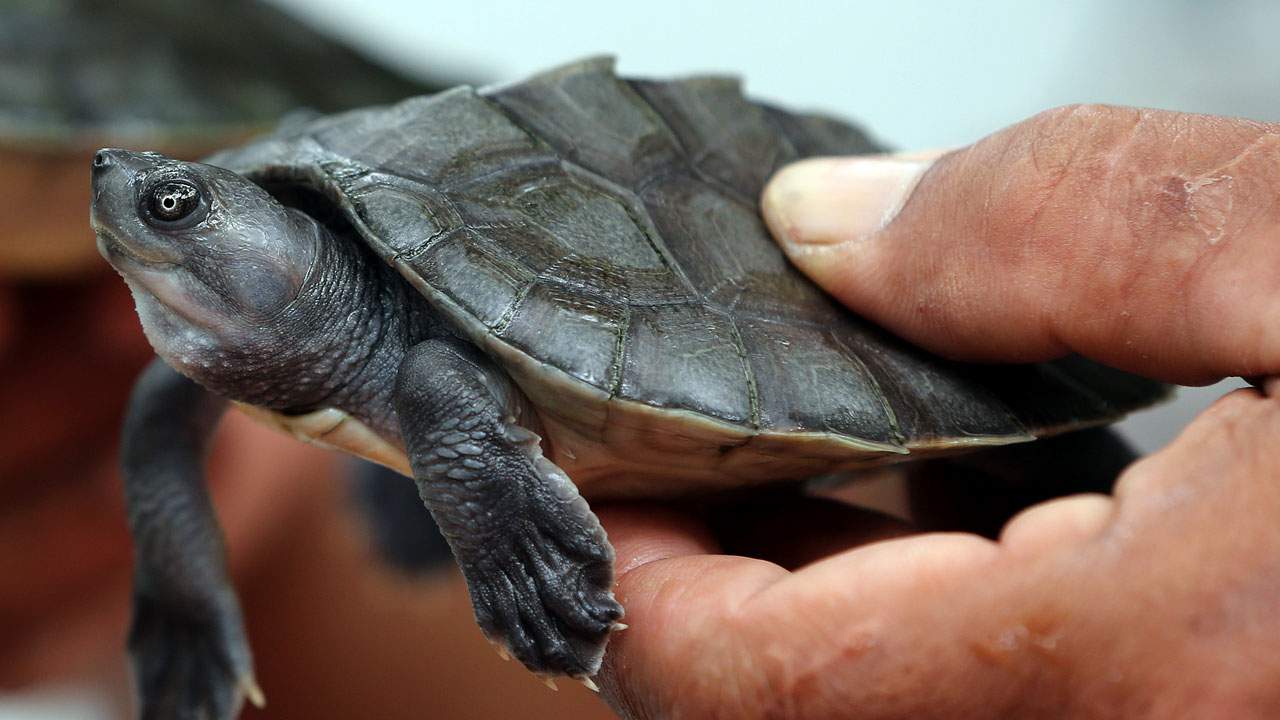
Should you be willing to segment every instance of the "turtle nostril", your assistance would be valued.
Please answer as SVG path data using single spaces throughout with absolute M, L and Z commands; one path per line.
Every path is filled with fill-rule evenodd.
M 109 152 L 106 150 L 99 150 L 95 155 L 92 164 L 95 169 L 104 168 L 112 164 L 112 159 Z

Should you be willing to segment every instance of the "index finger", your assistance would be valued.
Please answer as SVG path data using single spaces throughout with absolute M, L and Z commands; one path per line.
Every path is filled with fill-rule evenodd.
M 600 513 L 618 555 L 620 571 L 616 593 L 627 610 L 628 629 L 613 636 L 598 680 L 616 710 L 628 718 L 713 715 L 727 717 L 843 717 L 854 707 L 875 715 L 876 696 L 888 683 L 937 685 L 927 678 L 909 677 L 908 667 L 938 680 L 966 674 L 964 657 L 938 657 L 939 647 L 953 642 L 948 629 L 968 623 L 973 615 L 952 602 L 936 603 L 938 596 L 954 598 L 964 576 L 995 562 L 995 544 L 970 535 L 934 535 L 888 540 L 826 558 L 792 573 L 774 563 L 746 557 L 716 554 L 717 546 L 696 523 L 671 511 L 614 507 Z M 926 693 L 915 692 L 912 709 L 925 712 L 931 702 Z M 992 676 L 989 698 L 1011 693 L 1007 682 L 1000 688 Z M 920 658 L 931 655 L 936 661 L 921 669 Z M 852 671 L 860 682 L 840 679 Z
M 969 360 L 1038 361 L 1076 352 L 1120 368 L 1190 385 L 1234 375 L 1262 375 L 1280 371 L 1280 187 L 1280 126 L 1238 119 L 1103 106 L 1074 106 L 1046 112 L 933 161 L 895 158 L 809 160 L 783 170 L 766 189 L 763 204 L 767 220 L 794 263 L 855 310 L 911 340 L 944 355 Z

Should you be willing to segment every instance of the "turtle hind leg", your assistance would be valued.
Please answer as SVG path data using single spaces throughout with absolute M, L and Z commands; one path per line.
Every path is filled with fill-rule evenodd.
M 235 717 L 244 699 L 261 704 L 239 606 L 226 569 L 221 533 L 206 491 L 202 466 L 206 445 L 226 404 L 157 359 L 143 372 L 135 386 L 125 420 L 121 453 L 127 513 L 134 542 L 135 573 L 129 648 L 139 695 L 140 715 L 144 720 L 185 719 L 229 720 Z
M 511 410 L 517 392 L 506 375 L 470 346 L 456 340 L 428 340 L 411 349 L 400 368 L 396 391 L 396 404 L 403 437 L 421 495 L 448 540 L 469 587 L 478 623 L 490 639 L 503 645 L 536 674 L 588 677 L 598 670 L 608 636 L 623 612 L 612 595 L 614 553 L 600 524 L 565 473 L 543 456 L 536 435 L 518 424 Z
M 135 597 L 134 616 L 129 636 L 129 648 L 138 689 L 142 720 L 198 719 L 227 720 L 237 717 L 245 698 L 260 708 L 264 703 L 264 698 L 254 679 L 249 650 L 242 631 L 239 611 L 235 604 L 194 615 L 175 610 L 140 594 Z

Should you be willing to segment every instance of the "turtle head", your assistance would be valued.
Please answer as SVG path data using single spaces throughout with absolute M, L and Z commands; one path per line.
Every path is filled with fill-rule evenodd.
M 214 166 L 174 160 L 158 154 L 104 148 L 93 158 L 91 219 L 100 252 L 128 282 L 149 340 L 162 357 L 199 380 L 198 366 L 212 363 L 226 351 L 254 352 L 278 339 L 281 331 L 271 323 L 299 295 L 318 256 L 320 237 L 314 222 L 300 212 L 285 207 L 249 179 Z

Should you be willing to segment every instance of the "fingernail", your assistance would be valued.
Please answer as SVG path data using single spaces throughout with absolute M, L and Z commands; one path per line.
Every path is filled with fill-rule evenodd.
M 797 162 L 781 170 L 768 185 L 762 198 L 762 209 L 767 223 L 780 241 L 797 249 L 865 239 L 884 227 L 895 218 L 922 175 L 937 156 L 879 156 L 856 158 L 819 158 Z

